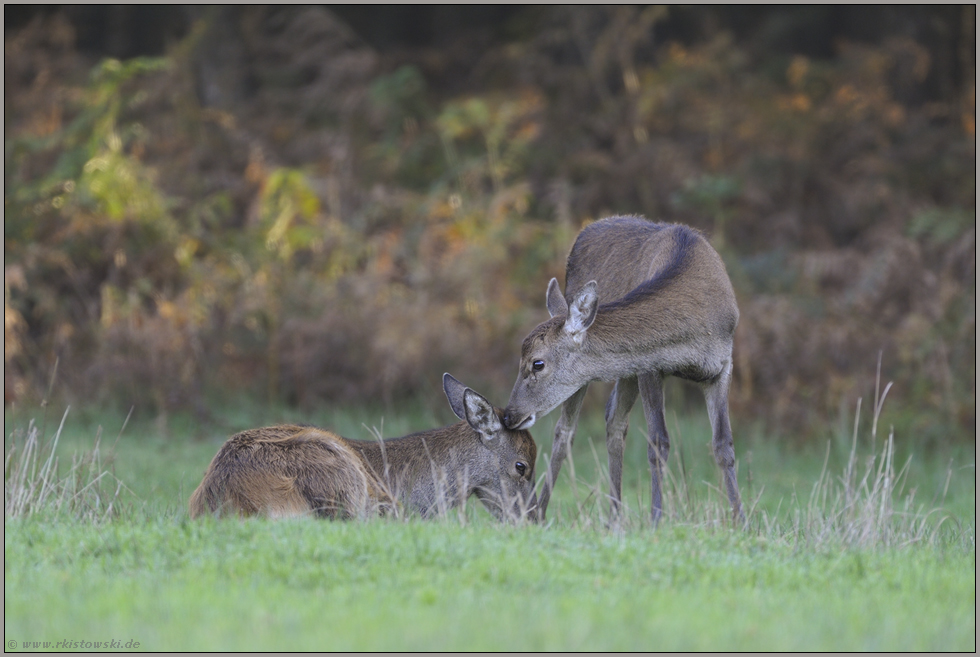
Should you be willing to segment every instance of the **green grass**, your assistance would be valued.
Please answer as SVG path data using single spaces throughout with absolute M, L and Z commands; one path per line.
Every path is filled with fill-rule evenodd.
M 805 504 L 824 470 L 834 478 L 841 477 L 854 449 L 858 474 L 864 474 L 864 467 L 873 455 L 880 456 L 888 435 L 887 414 L 882 412 L 875 441 L 871 439 L 870 418 L 862 417 L 862 428 L 855 439 L 853 424 L 828 431 L 826 438 L 802 446 L 749 427 L 733 426 L 740 490 L 745 505 L 759 514 L 782 515 L 795 503 Z M 911 495 L 914 505 L 928 511 L 935 509 L 956 519 L 975 519 L 976 500 L 975 471 L 975 444 L 951 443 L 938 450 L 924 450 L 914 437 L 894 436 L 895 470 L 905 472 L 895 496 L 904 500 Z M 720 473 L 711 454 L 711 427 L 703 406 L 686 415 L 673 412 L 668 405 L 667 423 L 671 441 L 669 472 L 667 511 L 686 500 L 693 506 L 714 504 L 723 509 L 728 506 Z M 605 427 L 600 398 L 579 422 L 572 456 L 563 468 L 548 515 L 574 521 L 581 520 L 583 509 L 601 517 L 607 506 Z M 643 412 L 639 404 L 632 411 L 624 461 L 623 502 L 634 515 L 644 517 L 650 512 L 650 479 Z M 532 431 L 541 451 L 548 455 L 558 414 L 554 412 L 537 423 Z M 546 460 L 540 456 L 537 465 L 539 478 L 545 472 Z M 690 517 L 675 507 L 673 516 Z M 573 469 L 576 486 L 571 486 Z
M 75 523 L 7 521 L 5 543 L 6 639 L 27 640 L 104 637 L 139 640 L 149 650 L 893 650 L 972 650 L 975 645 L 975 554 L 963 549 L 804 552 L 754 536 L 677 526 L 622 536 L 557 528 L 372 521 L 367 523 L 225 521 L 196 523 L 159 517 L 112 522 L 101 528 Z
M 605 453 L 601 412 L 590 407 L 583 417 L 573 455 L 575 485 L 566 465 L 545 526 L 498 526 L 475 501 L 462 512 L 437 521 L 377 519 L 369 522 L 188 520 L 185 502 L 223 439 L 238 429 L 284 420 L 309 420 L 355 438 L 371 438 L 363 423 L 381 426 L 380 411 L 351 409 L 307 417 L 288 410 L 237 409 L 220 424 L 202 425 L 177 415 L 166 429 L 151 421 L 131 421 L 117 440 L 125 415 L 106 411 L 70 412 L 58 440 L 62 481 L 71 474 L 71 453 L 89 451 L 100 433 L 100 466 L 110 473 L 101 480 L 100 498 L 5 518 L 5 642 L 55 644 L 59 641 L 134 640 L 150 650 L 975 650 L 975 447 L 951 445 L 945 452 L 920 454 L 898 438 L 892 476 L 912 457 L 900 486 L 874 493 L 885 439 L 859 436 L 852 461 L 853 436 L 836 435 L 809 449 L 785 447 L 777 440 L 735 428 L 742 492 L 751 514 L 747 531 L 731 529 L 708 444 L 710 432 L 700 415 L 670 417 L 672 481 L 665 492 L 668 516 L 656 531 L 648 527 L 649 497 L 642 414 L 633 413 L 624 486 L 628 520 L 618 531 L 605 528 Z M 448 422 L 449 418 L 403 408 L 384 416 L 385 437 Z M 15 433 L 22 446 L 27 415 L 6 413 L 6 455 Z M 543 453 L 550 452 L 551 415 L 533 431 Z M 52 413 L 44 428 L 49 446 L 62 416 Z M 834 498 L 846 490 L 875 508 Z M 867 525 L 880 531 L 858 539 L 848 533 Z M 114 503 L 108 519 L 85 509 Z M 859 486 L 874 454 L 869 487 Z M 848 489 L 847 462 L 856 470 Z

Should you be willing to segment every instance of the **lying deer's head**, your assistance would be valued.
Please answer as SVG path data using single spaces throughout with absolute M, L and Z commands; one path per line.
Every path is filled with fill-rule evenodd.
M 477 440 L 481 448 L 476 450 L 476 457 L 459 466 L 465 468 L 470 487 L 491 513 L 499 519 L 520 519 L 537 506 L 534 491 L 534 468 L 536 457 L 536 445 L 529 432 L 521 429 L 509 429 L 502 423 L 503 412 L 492 405 L 485 398 L 446 373 L 444 377 L 444 389 L 454 413 L 468 424 L 471 430 L 460 440 Z M 460 453 L 473 453 L 464 449 Z

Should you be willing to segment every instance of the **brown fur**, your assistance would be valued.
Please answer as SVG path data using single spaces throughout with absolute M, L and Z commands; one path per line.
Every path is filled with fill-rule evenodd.
M 230 438 L 217 453 L 207 470 L 201 484 L 191 497 L 189 506 L 192 518 L 211 513 L 233 512 L 242 515 L 260 514 L 275 517 L 308 513 L 331 518 L 357 517 L 389 506 L 393 502 L 347 440 L 331 432 L 311 427 L 292 425 L 281 425 L 244 431 Z
M 502 411 L 447 375 L 444 385 L 454 411 L 467 419 L 449 426 L 382 441 L 351 441 L 332 432 L 308 426 L 280 425 L 244 431 L 230 438 L 218 451 L 188 503 L 192 518 L 210 514 L 265 515 L 271 517 L 307 515 L 330 518 L 358 518 L 394 510 L 399 500 L 426 516 L 453 508 L 475 494 L 496 517 L 521 516 L 535 505 L 533 489 L 536 446 L 528 431 L 507 430 L 501 422 Z M 527 465 L 523 473 L 517 471 L 518 462 Z
M 671 375 L 693 381 L 702 386 L 712 426 L 714 455 L 724 474 L 726 489 L 735 517 L 743 516 L 734 468 L 734 452 L 727 401 L 732 368 L 732 342 L 739 315 L 735 296 L 722 259 L 699 232 L 686 226 L 651 222 L 639 217 L 612 217 L 589 225 L 580 232 L 568 256 L 564 296 L 553 278 L 548 288 L 547 307 L 552 317 L 533 329 L 522 344 L 520 369 L 505 415 L 507 426 L 529 428 L 538 418 L 561 404 L 548 475 L 539 499 L 539 516 L 543 519 L 552 488 L 573 439 L 579 412 L 590 380 L 617 381 L 606 410 L 612 509 L 614 516 L 620 507 L 623 452 L 629 413 L 638 396 L 642 399 L 649 431 L 648 454 L 651 469 L 652 519 L 660 518 L 662 470 L 670 448 L 664 417 L 663 379 Z

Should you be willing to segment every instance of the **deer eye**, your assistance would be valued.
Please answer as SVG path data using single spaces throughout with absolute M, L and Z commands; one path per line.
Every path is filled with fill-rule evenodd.
M 541 371 L 544 367 L 544 361 L 540 360 L 535 360 L 532 364 L 532 370 L 535 372 Z
M 515 462 L 515 468 L 517 472 L 520 476 L 524 476 L 527 468 L 526 464 L 522 462 Z

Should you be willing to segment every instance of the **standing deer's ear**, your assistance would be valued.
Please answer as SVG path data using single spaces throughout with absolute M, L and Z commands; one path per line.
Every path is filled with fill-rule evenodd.
M 471 427 L 477 431 L 484 442 L 492 440 L 504 428 L 492 405 L 483 397 L 471 389 L 466 388 L 463 395 L 466 418 Z
M 459 419 L 463 420 L 467 419 L 464 401 L 464 394 L 467 389 L 467 387 L 448 373 L 444 373 L 443 381 L 444 391 L 449 401 L 451 407 L 454 413 Z
M 556 278 L 552 278 L 547 289 L 546 302 L 547 308 L 551 317 L 567 315 L 568 307 L 564 297 L 560 290 L 558 282 Z
M 596 316 L 598 303 L 596 288 L 598 284 L 594 280 L 587 283 L 578 294 L 570 306 L 564 328 L 576 344 L 581 344 L 584 339 L 586 331 L 592 324 Z

